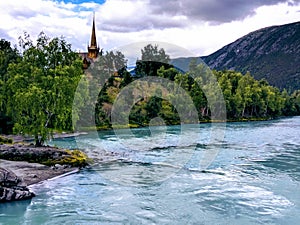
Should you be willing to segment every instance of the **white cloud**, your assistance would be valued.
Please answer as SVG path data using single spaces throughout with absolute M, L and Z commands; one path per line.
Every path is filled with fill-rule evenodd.
M 197 12 L 203 12 L 203 8 L 196 4 L 203 3 L 208 0 L 191 1 L 175 0 L 158 1 L 162 4 L 155 5 L 156 0 L 136 0 L 132 1 L 108 0 L 102 4 L 91 2 L 76 4 L 45 0 L 16 0 L 12 1 L 0 1 L 0 30 L 1 38 L 9 39 L 12 43 L 16 43 L 19 36 L 26 30 L 34 39 L 41 30 L 51 37 L 63 35 L 72 45 L 74 50 L 85 51 L 90 38 L 93 11 L 96 11 L 97 38 L 101 48 L 108 50 L 134 42 L 147 41 L 157 41 L 168 42 L 185 48 L 199 55 L 207 55 L 242 36 L 250 32 L 266 26 L 295 22 L 299 20 L 300 5 L 294 0 L 294 4 L 282 3 L 273 6 L 272 3 L 281 2 L 280 0 L 268 0 L 265 6 L 258 6 L 262 2 L 257 0 L 255 4 L 237 5 L 240 10 L 244 10 L 245 15 L 236 12 L 236 17 L 223 18 L 226 22 L 222 22 L 222 15 L 209 15 L 211 11 L 223 7 L 230 13 L 230 7 L 224 3 L 220 4 L 215 0 L 206 6 L 211 10 L 207 14 L 198 16 Z M 214 17 L 218 19 L 217 23 L 212 24 Z M 235 0 L 225 0 L 234 2 Z M 194 10 L 190 9 L 194 5 Z M 215 14 L 220 13 L 216 10 Z
M 78 43 L 72 41 L 76 40 L 80 43 L 85 36 L 88 36 L 89 31 L 87 29 L 87 20 L 86 15 L 83 11 L 79 13 L 73 10 L 78 6 L 68 3 L 68 4 L 49 1 L 35 0 L 27 1 L 18 0 L 14 1 L 0 2 L 0 16 L 1 14 L 0 26 L 10 38 L 10 42 L 16 43 L 19 36 L 23 34 L 24 31 L 28 32 L 34 39 L 42 30 L 48 35 L 53 37 L 56 36 L 62 36 L 69 37 L 68 39 L 74 46 L 78 46 Z M 81 16 L 85 15 L 84 18 Z

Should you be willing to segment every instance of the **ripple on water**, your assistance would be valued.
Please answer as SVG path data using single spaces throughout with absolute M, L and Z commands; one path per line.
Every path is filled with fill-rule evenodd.
M 230 216 L 234 215 L 243 217 L 247 216 L 251 216 L 251 218 L 256 218 L 260 221 L 270 222 L 275 218 L 279 218 L 283 216 L 287 208 L 294 206 L 294 204 L 285 197 L 277 194 L 272 191 L 267 189 L 263 184 L 259 184 L 257 180 L 252 176 L 248 176 L 245 183 L 245 177 L 240 175 L 238 171 L 227 171 L 224 175 L 214 174 L 206 175 L 208 174 L 193 174 L 192 178 L 199 181 L 200 189 L 193 190 L 190 194 L 197 196 L 198 204 L 205 209 L 211 209 L 225 215 Z
M 0 204 L 0 224 L 132 224 L 297 224 L 300 220 L 300 175 L 300 144 L 298 135 L 300 122 L 300 117 L 255 123 L 236 123 L 228 124 L 225 139 L 214 143 L 209 143 L 209 125 L 202 124 L 199 132 L 202 132 L 199 139 L 192 140 L 190 133 L 182 136 L 187 139 L 180 145 L 174 145 L 172 141 L 178 133 L 178 127 L 171 127 L 167 135 L 169 142 L 157 142 L 160 136 L 150 139 L 148 130 L 136 129 L 136 137 L 130 140 L 129 136 L 123 137 L 136 144 L 137 151 L 119 147 L 117 137 L 111 132 L 99 133 L 100 140 L 94 140 L 91 135 L 79 137 L 80 141 L 89 148 L 87 152 L 96 156 L 100 156 L 111 161 L 106 163 L 97 162 L 93 169 L 87 169 L 73 175 L 44 183 L 33 187 L 38 196 L 29 201 L 20 203 Z M 184 153 L 194 147 L 193 154 L 184 166 L 165 160 L 175 151 Z M 198 165 L 201 158 L 206 151 L 213 151 L 217 148 L 219 152 L 210 166 L 204 170 Z M 65 139 L 56 145 L 76 146 Z M 107 148 L 115 154 L 104 151 Z M 164 177 L 165 173 L 171 176 Z

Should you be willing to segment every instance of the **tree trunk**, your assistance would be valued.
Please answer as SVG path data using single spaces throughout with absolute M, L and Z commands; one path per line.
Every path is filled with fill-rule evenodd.
M 245 110 L 245 106 L 242 111 L 242 118 L 244 118 Z
M 43 146 L 44 142 L 41 137 L 40 139 L 38 135 L 35 135 L 35 145 L 36 147 L 40 147 Z

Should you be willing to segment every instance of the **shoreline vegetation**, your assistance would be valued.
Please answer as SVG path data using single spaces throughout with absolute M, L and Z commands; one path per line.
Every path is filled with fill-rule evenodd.
M 82 134 L 86 134 L 90 131 L 95 131 L 93 130 L 102 131 L 116 129 L 126 129 L 130 128 L 130 129 L 146 127 L 151 126 L 162 126 L 167 124 L 162 123 L 153 124 L 153 122 L 150 126 L 150 124 L 139 124 L 141 125 L 134 124 L 122 125 L 118 125 L 113 127 L 110 125 L 104 125 L 100 127 L 97 126 L 96 128 L 92 127 L 85 127 L 80 129 Z M 274 120 L 282 118 L 294 117 L 292 116 L 281 116 L 279 117 L 275 117 L 273 118 L 269 117 L 265 117 L 255 118 L 257 117 L 249 118 L 230 119 L 222 120 L 203 120 L 199 121 L 199 124 L 216 123 L 227 123 L 246 122 L 252 122 L 267 121 Z M 175 123 L 173 124 L 168 124 L 170 126 L 182 125 L 179 123 Z M 185 123 L 188 124 L 190 123 Z

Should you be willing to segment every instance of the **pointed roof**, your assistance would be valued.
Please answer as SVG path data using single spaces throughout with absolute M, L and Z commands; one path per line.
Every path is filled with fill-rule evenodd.
M 95 23 L 95 14 L 94 12 L 93 19 L 92 30 L 90 46 L 87 46 L 88 50 L 87 54 L 87 58 L 94 59 L 96 59 L 98 56 L 100 50 L 99 46 L 97 46 L 96 34 Z M 100 52 L 100 55 L 102 55 L 102 52 Z
M 93 47 L 97 47 L 96 33 L 95 30 L 95 12 L 93 15 L 93 21 L 92 30 L 91 41 L 90 46 Z

